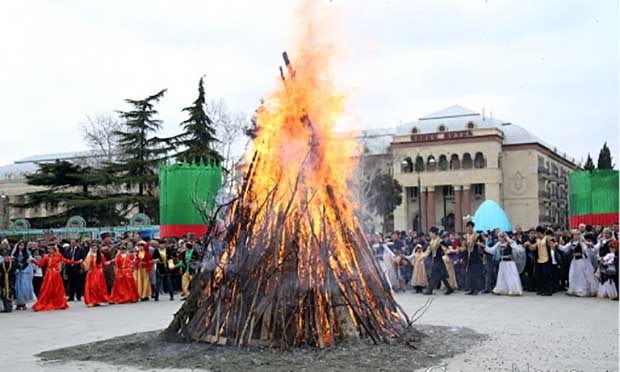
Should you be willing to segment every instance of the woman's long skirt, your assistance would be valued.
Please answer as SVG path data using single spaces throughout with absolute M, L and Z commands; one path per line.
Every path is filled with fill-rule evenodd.
M 15 286 L 16 298 L 17 305 L 25 305 L 30 302 L 36 300 L 33 287 L 33 274 L 32 270 L 25 270 L 23 271 L 18 271 L 16 274 L 16 282 Z
M 118 304 L 133 302 L 136 302 L 139 298 L 139 296 L 135 280 L 130 270 L 125 270 L 122 272 L 120 271 L 116 273 L 112 293 L 110 297 L 110 302 Z
M 619 294 L 615 284 L 613 280 L 609 279 L 608 279 L 600 285 L 597 296 L 598 295 L 599 298 L 608 298 L 612 300 L 614 300 L 618 298 Z
M 87 272 L 84 294 L 84 301 L 87 306 L 96 305 L 110 302 L 110 299 L 108 295 L 107 286 L 103 272 L 101 269 L 92 269 Z
M 599 283 L 594 274 L 594 269 L 589 259 L 573 259 L 569 269 L 569 286 L 566 292 L 567 295 L 572 295 L 582 297 L 596 296 L 599 288 Z
M 152 293 L 152 289 L 150 281 L 150 272 L 143 268 L 139 268 L 134 271 L 134 278 L 136 283 L 139 296 L 140 299 L 147 299 L 151 297 Z
M 417 260 L 414 267 L 413 278 L 413 286 L 416 287 L 426 287 L 428 284 L 428 278 L 426 272 L 425 265 L 423 260 Z
M 65 291 L 60 273 L 56 270 L 52 270 L 48 269 L 45 274 L 37 302 L 31 307 L 36 311 L 44 311 L 64 309 L 69 308 L 65 295 Z
M 453 261 L 446 255 L 443 258 L 448 275 L 448 281 L 452 289 L 458 289 L 458 285 L 456 279 L 456 275 Z
M 493 289 L 493 293 L 500 295 L 506 295 L 519 296 L 523 294 L 522 286 L 518 270 L 514 261 L 501 261 L 499 265 L 499 269 L 495 288 Z

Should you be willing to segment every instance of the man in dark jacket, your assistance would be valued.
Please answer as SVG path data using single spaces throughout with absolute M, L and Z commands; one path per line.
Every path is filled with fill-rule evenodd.
M 67 289 L 68 301 L 75 301 L 73 300 L 81 301 L 82 295 L 84 290 L 85 278 L 84 272 L 80 264 L 66 264 L 64 267 L 65 273 L 67 277 Z M 86 258 L 87 253 L 78 243 L 74 238 L 70 243 L 69 247 L 66 247 L 62 253 L 65 258 L 75 261 L 78 261 Z

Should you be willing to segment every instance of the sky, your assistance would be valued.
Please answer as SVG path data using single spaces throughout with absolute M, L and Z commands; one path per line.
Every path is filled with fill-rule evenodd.
M 324 37 L 331 38 L 338 49 L 334 56 L 334 77 L 347 93 L 347 129 L 393 127 L 456 104 L 518 124 L 578 160 L 592 153 L 595 161 L 602 144 L 607 141 L 618 164 L 619 110 L 619 12 L 617 0 L 472 0 L 452 1 L 314 0 L 321 3 L 321 14 L 333 21 L 324 30 Z M 0 137 L 0 166 L 31 155 L 82 150 L 87 149 L 78 126 L 85 116 L 127 109 L 124 98 L 140 99 L 167 87 L 167 94 L 158 107 L 164 126 L 162 136 L 179 132 L 178 124 L 185 118 L 180 110 L 195 100 L 198 79 L 204 75 L 207 97 L 224 99 L 230 108 L 252 114 L 262 98 L 275 88 L 282 50 L 294 50 L 295 36 L 301 22 L 296 13 L 297 1 L 244 1 L 234 0 L 166 1 L 146 0 L 85 2 L 76 0 L 34 1 L 5 1 L 0 4 Z

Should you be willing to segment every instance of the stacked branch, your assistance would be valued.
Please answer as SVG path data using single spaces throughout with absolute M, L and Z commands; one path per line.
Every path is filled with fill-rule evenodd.
M 310 131 L 306 154 L 298 165 L 295 177 L 285 177 L 280 174 L 263 174 L 264 159 L 260 150 L 254 153 L 237 196 L 231 205 L 224 236 L 217 236 L 217 229 L 211 227 L 207 240 L 223 239 L 226 248 L 221 257 L 209 257 L 204 263 L 202 272 L 193 278 L 191 295 L 164 332 L 164 336 L 181 336 L 187 340 L 239 346 L 266 346 L 284 348 L 305 346 L 328 347 L 347 337 L 367 337 L 376 343 L 400 340 L 410 321 L 396 302 L 345 196 L 329 182 L 315 182 L 317 170 L 323 168 L 322 149 L 310 118 L 306 114 L 297 120 Z M 261 177 L 274 177 L 273 187 L 266 191 L 256 187 Z M 295 73 L 285 53 L 289 81 L 295 78 Z

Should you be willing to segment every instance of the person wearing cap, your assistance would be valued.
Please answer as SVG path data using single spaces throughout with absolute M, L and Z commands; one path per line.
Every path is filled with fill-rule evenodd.
M 454 292 L 454 290 L 450 285 L 448 281 L 448 275 L 443 258 L 445 250 L 449 249 L 446 243 L 438 236 L 439 232 L 438 227 L 432 227 L 430 230 L 430 242 L 425 254 L 426 255 L 432 257 L 430 281 L 424 293 L 426 295 L 432 295 L 435 288 L 437 288 L 440 282 L 444 284 L 446 290 L 445 294 L 448 295 Z
M 111 234 L 108 232 L 104 232 L 100 235 L 101 239 L 101 246 L 100 251 L 104 256 L 107 261 L 114 260 L 117 254 L 117 249 L 113 246 L 112 241 Z M 115 272 L 114 267 L 109 265 L 105 265 L 103 269 L 103 273 L 106 281 L 106 285 L 108 289 L 108 293 L 111 294 L 115 279 Z
M 182 286 L 183 300 L 189 296 L 190 292 L 190 285 L 192 276 L 195 272 L 195 264 L 197 261 L 197 255 L 192 244 L 188 242 L 185 246 L 184 250 L 180 251 L 179 255 L 181 259 L 178 263 L 177 266 L 181 268 L 183 272 L 182 281 Z
M 475 223 L 469 220 L 466 224 L 466 232 L 462 244 L 459 248 L 460 251 L 465 252 L 464 260 L 466 273 L 466 283 L 467 295 L 476 295 L 483 290 L 483 261 L 482 261 L 484 245 L 484 240 L 479 233 L 474 232 Z
M 553 244 L 550 240 L 549 236 L 545 235 L 546 229 L 542 226 L 538 226 L 536 229 L 536 243 L 525 242 L 523 246 L 536 253 L 535 271 L 534 269 L 537 292 L 537 295 L 551 296 L 553 292 L 552 271 L 551 244 Z
M 66 309 L 69 307 L 66 300 L 65 294 L 65 290 L 60 272 L 62 263 L 69 264 L 78 264 L 83 262 L 70 260 L 62 256 L 54 242 L 49 242 L 47 252 L 41 261 L 33 260 L 31 262 L 40 267 L 45 269 L 44 278 L 37 301 L 32 308 L 36 311 L 44 311 Z
M 141 301 L 148 301 L 152 294 L 152 287 L 149 279 L 152 268 L 152 263 L 150 251 L 145 240 L 140 240 L 137 244 L 134 261 L 134 278 L 137 286 L 139 297 Z
M 139 294 L 132 270 L 132 258 L 127 251 L 127 246 L 123 244 L 120 247 L 120 251 L 113 260 L 106 261 L 104 265 L 109 266 L 113 265 L 116 267 L 116 271 L 112 293 L 110 297 L 110 302 L 118 304 L 136 302 L 139 300 Z
M 450 285 L 454 290 L 458 288 L 454 263 L 451 256 L 458 254 L 458 250 L 454 249 L 452 246 L 452 241 L 450 240 L 450 236 L 447 232 L 443 232 L 441 236 L 445 249 L 443 258 L 446 268 L 448 275 L 448 281 Z
M 162 241 L 151 241 L 151 246 L 155 248 L 152 256 L 152 260 L 155 264 L 156 268 L 156 282 L 154 292 L 154 297 L 155 301 L 159 301 L 159 295 L 163 285 L 163 291 L 168 293 L 170 297 L 170 301 L 174 301 L 174 289 L 171 276 L 175 267 L 174 260 L 174 256 L 172 250 L 169 246 L 175 244 L 173 243 L 168 244 Z

